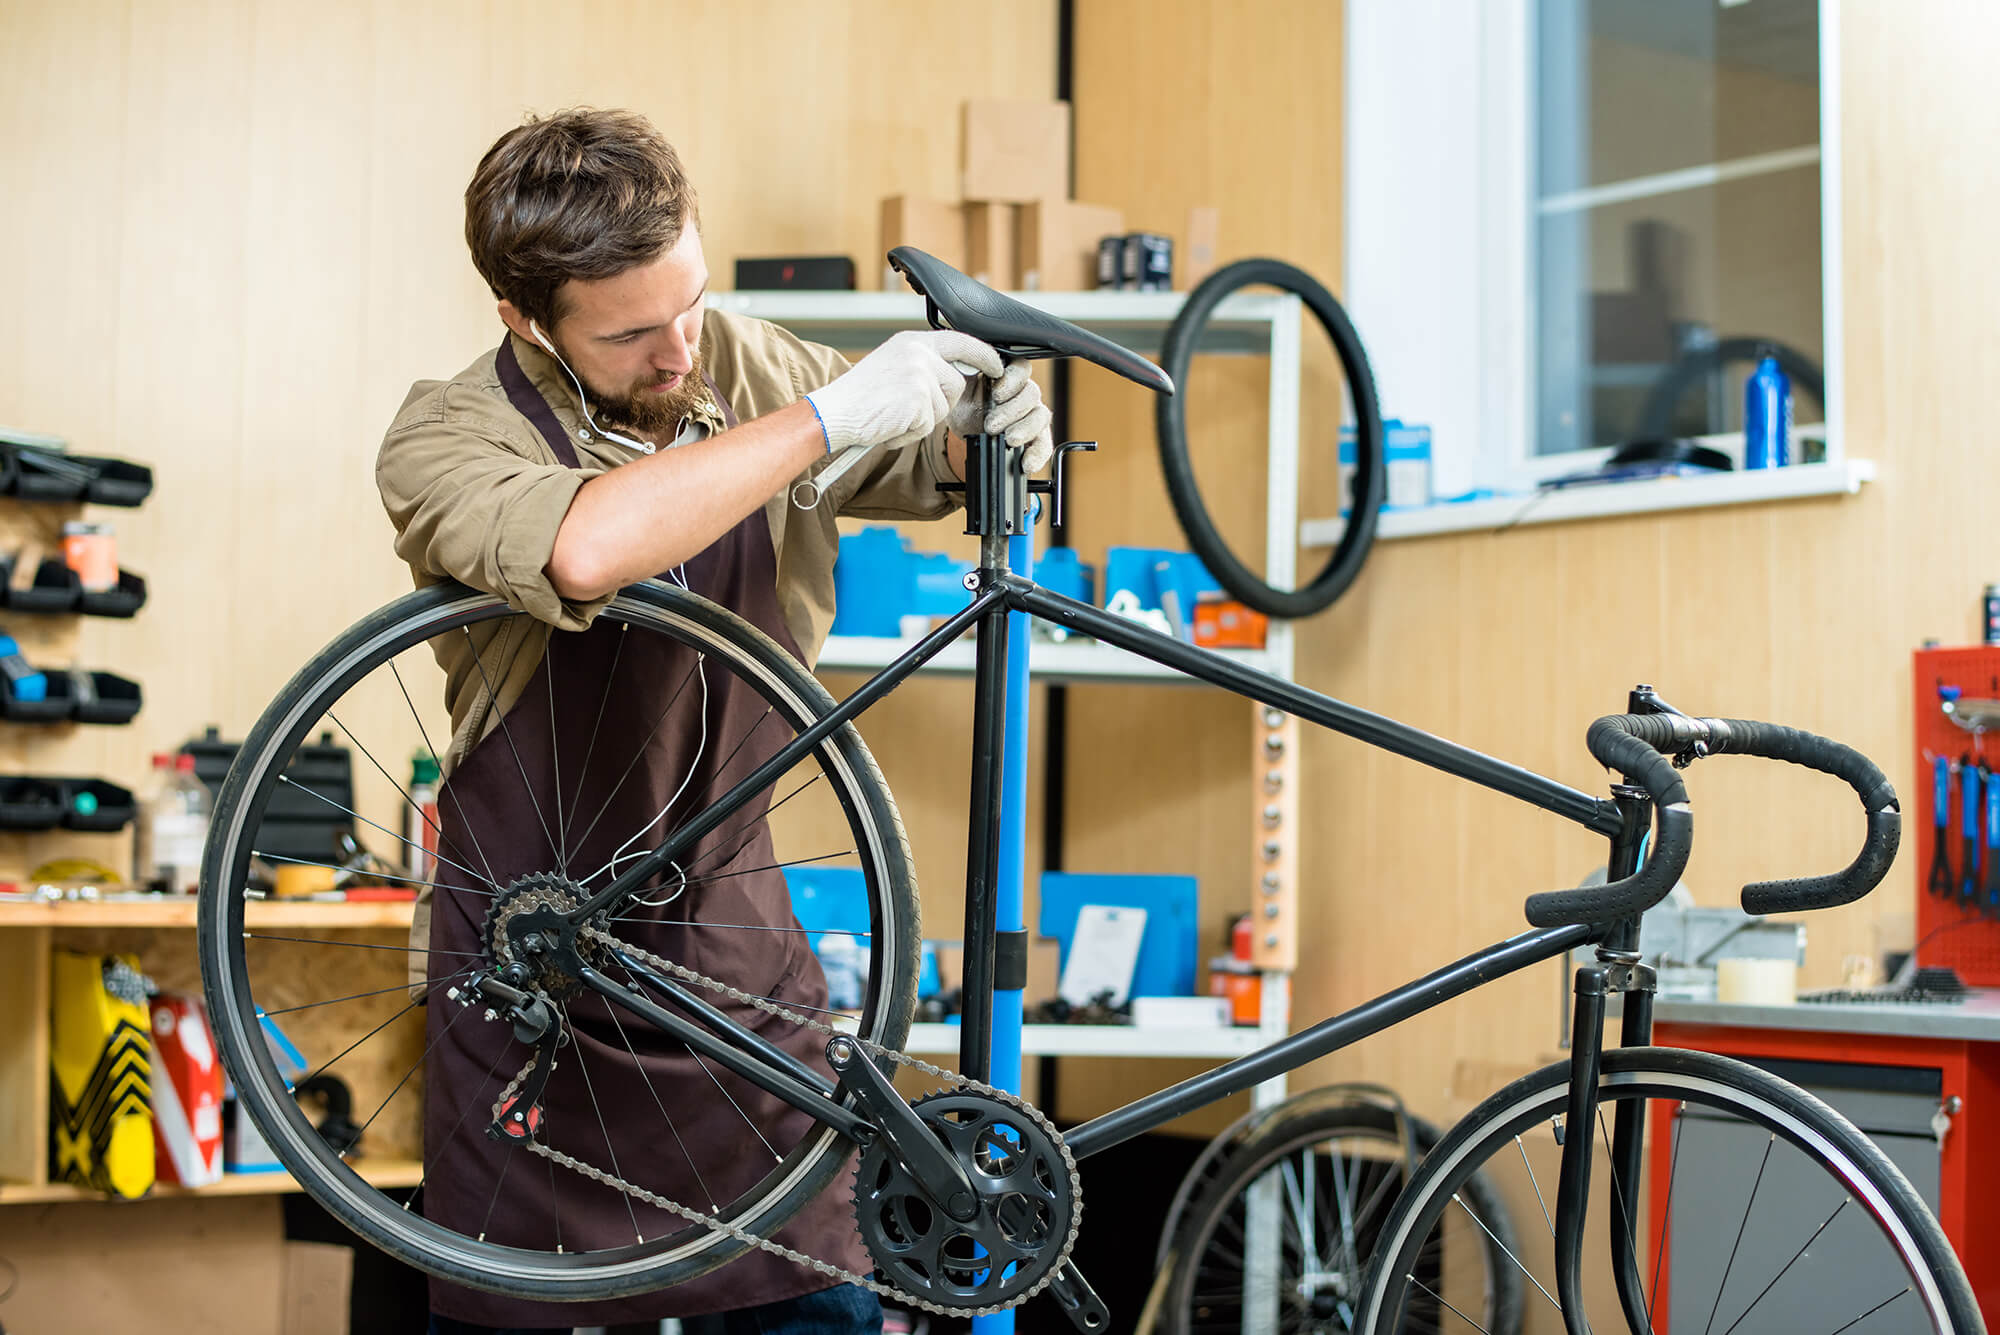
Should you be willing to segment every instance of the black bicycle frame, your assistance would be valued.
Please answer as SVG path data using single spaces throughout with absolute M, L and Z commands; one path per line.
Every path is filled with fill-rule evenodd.
M 566 916 L 579 926 L 647 882 L 844 726 L 973 628 L 977 630 L 965 928 L 965 978 L 960 1060 L 962 1073 L 979 1080 L 988 1074 L 996 943 L 997 803 L 1001 780 L 1008 614 L 1022 612 L 1334 731 L 1540 807 L 1615 840 L 1634 836 L 1620 805 L 1157 632 L 1084 603 L 1045 590 L 1009 569 L 1006 539 L 1023 529 L 1027 487 L 1007 472 L 1006 451 L 980 437 L 968 442 L 968 528 L 982 537 L 970 602 L 753 770 L 732 789 Z M 1488 947 L 1333 1018 L 1083 1125 L 1066 1138 L 1074 1154 L 1083 1158 L 1383 1030 L 1486 983 L 1606 937 L 1615 924 L 1534 930 Z M 691 1006 L 678 989 L 642 974 L 640 984 L 661 993 L 670 1006 L 602 976 L 588 980 L 595 990 L 668 1033 L 714 1055 L 734 1048 L 728 1067 L 764 1090 L 852 1137 L 860 1128 L 854 1113 L 837 1102 L 838 1088 L 773 1061 L 762 1041 L 717 1009 Z

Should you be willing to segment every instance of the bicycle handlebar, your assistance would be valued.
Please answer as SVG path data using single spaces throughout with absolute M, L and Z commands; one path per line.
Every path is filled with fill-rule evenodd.
M 1608 716 L 1595 721 L 1588 734 L 1588 748 L 1599 761 L 1639 781 L 1653 797 L 1659 813 L 1654 845 L 1645 865 L 1636 875 L 1604 886 L 1532 896 L 1528 902 L 1528 921 L 1540 927 L 1598 922 L 1642 912 L 1665 897 L 1679 877 L 1691 847 L 1691 818 L 1685 791 L 1666 756 L 1688 753 L 1716 755 L 1730 753 L 1780 760 L 1841 779 L 1854 789 L 1863 806 L 1867 829 L 1863 847 L 1852 863 L 1838 873 L 1748 884 L 1740 892 L 1744 911 L 1759 915 L 1820 909 L 1851 903 L 1869 893 L 1889 871 L 1900 843 L 1900 806 L 1892 784 L 1870 759 L 1849 747 L 1803 730 L 1753 720 L 1703 719 L 1664 713 Z
M 1669 761 L 1637 725 L 1650 725 L 1659 716 L 1617 715 L 1596 719 L 1587 733 L 1587 746 L 1596 759 L 1642 785 L 1653 799 L 1656 827 L 1647 860 L 1634 875 L 1602 885 L 1530 895 L 1525 906 L 1528 922 L 1538 927 L 1590 924 L 1635 916 L 1665 898 L 1679 879 L 1692 849 L 1692 816 L 1684 783 Z

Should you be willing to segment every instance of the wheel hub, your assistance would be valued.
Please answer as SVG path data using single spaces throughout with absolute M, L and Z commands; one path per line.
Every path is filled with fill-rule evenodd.
M 484 928 L 486 954 L 505 980 L 517 987 L 538 992 L 559 1003 L 585 991 L 575 972 L 578 962 L 603 969 L 609 962 L 604 948 L 579 938 L 564 917 L 587 899 L 587 892 L 578 884 L 554 873 L 536 873 L 521 877 L 498 892 L 488 910 Z
M 932 1094 L 914 1102 L 911 1107 L 962 1164 L 979 1200 L 971 1220 L 954 1220 L 899 1163 L 884 1137 L 862 1152 L 856 1176 L 855 1203 L 860 1232 L 885 1282 L 952 1309 L 1005 1304 L 1032 1291 L 1066 1257 L 1080 1207 L 1069 1157 L 1036 1117 L 1009 1103 L 978 1092 Z

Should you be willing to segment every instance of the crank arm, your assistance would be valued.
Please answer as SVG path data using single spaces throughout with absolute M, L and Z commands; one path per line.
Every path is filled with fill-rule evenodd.
M 1049 1283 L 1049 1292 L 1078 1331 L 1095 1332 L 1105 1329 L 1109 1319 L 1108 1309 L 1077 1268 L 1073 1259 L 1065 1259 Z
M 846 1038 L 834 1038 L 827 1046 L 828 1061 L 846 1088 L 851 1091 L 902 1162 L 944 1212 L 960 1223 L 974 1218 L 978 1210 L 978 1199 L 963 1169 L 945 1145 L 927 1127 L 858 1044 Z

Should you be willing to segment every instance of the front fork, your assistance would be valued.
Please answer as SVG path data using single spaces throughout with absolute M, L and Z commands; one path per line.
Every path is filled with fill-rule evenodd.
M 1585 1308 L 1581 1258 L 1594 1152 L 1600 1126 L 1598 1108 L 1606 998 L 1614 993 L 1623 997 L 1620 1045 L 1630 1047 L 1650 1044 L 1656 974 L 1639 960 L 1637 917 L 1618 924 L 1596 950 L 1596 963 L 1578 968 L 1574 978 L 1575 1005 L 1571 1033 L 1571 1073 L 1562 1138 L 1562 1156 L 1555 1225 L 1556 1286 L 1568 1335 L 1592 1335 Z M 1627 1326 L 1634 1335 L 1652 1335 L 1636 1241 L 1643 1107 L 1636 1100 L 1619 1100 L 1606 1135 L 1610 1151 L 1609 1226 L 1613 1271 Z M 1651 801 L 1644 789 L 1622 784 L 1612 790 L 1624 820 L 1613 841 L 1607 872 L 1613 881 L 1636 872 L 1643 838 L 1650 824 Z

